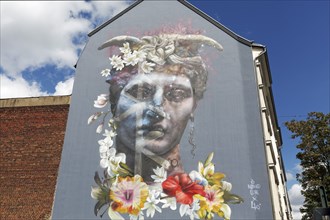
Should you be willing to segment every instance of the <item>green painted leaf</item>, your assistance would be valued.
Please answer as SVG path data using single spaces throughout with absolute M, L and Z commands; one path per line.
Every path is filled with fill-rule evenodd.
M 101 179 L 100 178 L 98 172 L 95 172 L 94 179 L 97 185 L 101 187 L 102 185 Z
M 223 196 L 223 198 L 226 203 L 233 204 L 239 204 L 244 202 L 243 198 L 242 198 L 239 196 L 235 194 L 232 194 L 228 192 L 225 192 Z

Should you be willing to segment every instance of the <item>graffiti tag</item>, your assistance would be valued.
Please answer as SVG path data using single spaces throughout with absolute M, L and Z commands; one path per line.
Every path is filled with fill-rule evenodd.
M 259 190 L 261 187 L 261 185 L 260 184 L 256 184 L 254 180 L 252 178 L 249 185 L 248 183 L 248 187 L 250 191 L 251 201 L 251 209 L 258 210 L 260 210 L 261 206 L 261 203 L 259 203 L 258 198 L 259 194 Z

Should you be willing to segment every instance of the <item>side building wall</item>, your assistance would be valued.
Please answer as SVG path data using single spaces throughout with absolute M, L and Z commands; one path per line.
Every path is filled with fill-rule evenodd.
M 255 47 L 253 50 L 253 56 L 255 60 L 255 72 L 258 85 L 259 99 L 260 113 L 262 118 L 262 122 L 267 164 L 270 183 L 274 219 L 282 219 L 288 220 L 292 219 L 292 211 L 287 191 L 285 170 L 281 152 L 282 140 L 279 125 L 278 127 L 277 121 L 274 102 L 272 93 L 271 84 L 272 83 L 266 51 L 264 49 Z
M 60 160 L 66 125 L 69 107 L 70 96 L 63 96 L 61 97 L 48 97 L 17 99 L 4 99 L 0 100 L 0 174 L 1 178 L 0 191 L 0 219 L 48 219 L 51 213 L 59 164 Z

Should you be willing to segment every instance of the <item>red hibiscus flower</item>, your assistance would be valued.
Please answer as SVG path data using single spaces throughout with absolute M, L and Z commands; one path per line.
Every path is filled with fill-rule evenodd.
M 162 184 L 163 189 L 166 194 L 172 197 L 175 197 L 177 201 L 178 202 L 182 204 L 192 204 L 193 200 L 193 195 L 198 194 L 204 196 L 205 196 L 204 187 L 191 180 L 188 174 L 184 173 L 180 173 L 182 174 L 177 174 L 173 176 L 169 176 Z

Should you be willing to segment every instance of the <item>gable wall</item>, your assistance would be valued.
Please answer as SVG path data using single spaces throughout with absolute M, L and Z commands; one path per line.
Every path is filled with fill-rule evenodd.
M 207 89 L 202 100 L 200 100 L 194 113 L 195 138 L 197 147 L 195 159 L 191 155 L 191 147 L 188 142 L 189 134 L 188 127 L 183 135 L 180 143 L 181 159 L 187 172 L 197 168 L 197 161 L 203 161 L 211 151 L 215 153 L 214 161 L 220 171 L 227 175 L 226 179 L 233 184 L 233 193 L 240 195 L 246 201 L 242 204 L 232 206 L 232 218 L 268 219 L 272 218 L 272 212 L 268 177 L 261 120 L 255 71 L 251 47 L 237 40 L 179 2 L 173 1 L 144 1 L 91 36 L 78 61 L 66 136 L 64 143 L 63 151 L 53 212 L 53 217 L 59 219 L 78 218 L 100 219 L 91 212 L 96 203 L 90 196 L 91 186 L 95 185 L 93 177 L 96 171 L 101 172 L 99 163 L 98 140 L 102 139 L 102 134 L 95 133 L 97 123 L 86 125 L 88 117 L 100 109 L 93 108 L 93 102 L 99 94 L 104 94 L 109 91 L 109 87 L 100 73 L 103 69 L 111 68 L 109 59 L 114 53 L 108 48 L 98 51 L 98 47 L 111 38 L 122 35 L 130 35 L 139 38 L 149 34 L 153 35 L 157 30 L 171 26 L 191 27 L 195 30 L 200 30 L 201 34 L 211 38 L 220 43 L 224 49 L 221 53 L 206 45 L 201 51 L 206 57 L 209 72 Z M 155 218 L 164 219 L 176 219 L 180 218 L 179 212 L 164 211 Z M 254 182 L 259 187 L 258 198 L 253 197 L 249 188 L 254 186 Z

